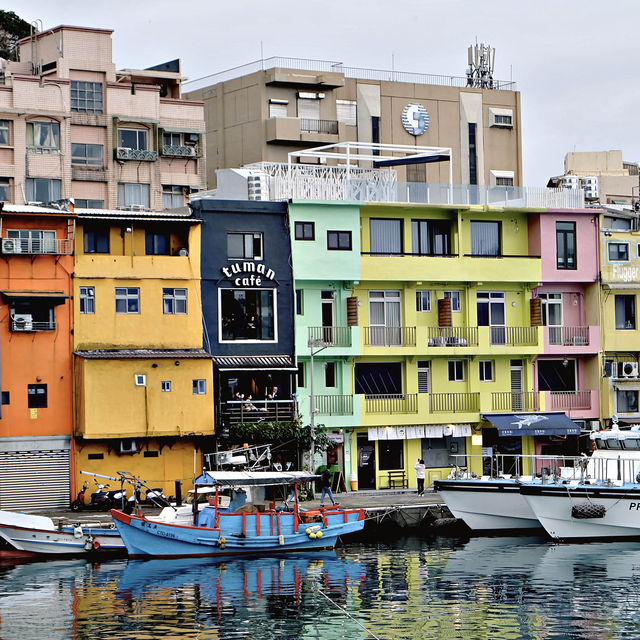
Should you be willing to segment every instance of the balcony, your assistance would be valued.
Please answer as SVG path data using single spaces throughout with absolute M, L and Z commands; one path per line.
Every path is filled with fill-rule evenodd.
M 477 413 L 480 409 L 480 395 L 478 392 L 472 393 L 460 392 L 462 393 L 434 393 L 430 394 L 430 398 L 429 411 L 433 413 Z
M 352 327 L 344 327 L 324 326 L 322 327 L 309 327 L 309 343 L 321 343 L 325 346 L 336 347 L 352 347 Z
M 418 394 L 381 394 L 377 395 L 365 395 L 365 412 L 369 414 L 416 414 L 418 411 Z
M 491 411 L 505 412 L 526 411 L 539 411 L 539 394 L 536 392 L 492 392 L 491 397 Z
M 161 154 L 164 156 L 179 157 L 196 157 L 197 153 L 197 150 L 195 146 L 179 145 L 163 145 Z
M 314 395 L 314 407 L 317 415 L 330 416 L 348 416 L 353 415 L 353 395 Z
M 313 133 L 333 135 L 338 135 L 338 121 L 303 118 L 300 118 L 300 129 L 301 133 Z
M 287 422 L 295 420 L 298 414 L 296 400 L 240 400 L 238 401 L 229 401 L 222 403 L 222 416 L 224 421 L 229 425 L 234 425 L 244 423 L 279 422 Z
M 41 254 L 58 255 L 71 255 L 73 252 L 73 241 L 69 239 L 41 238 L 2 238 L 2 254 L 14 254 L 37 255 Z
M 550 410 L 557 410 L 569 411 L 577 409 L 586 410 L 592 409 L 591 394 L 591 390 L 577 390 L 575 391 L 550 391 Z
M 123 147 L 119 147 L 116 149 L 115 156 L 116 160 L 133 160 L 149 162 L 154 162 L 158 160 L 158 155 L 156 151 L 141 149 L 136 149 Z
M 478 331 L 477 327 L 428 327 L 428 347 L 455 347 L 478 346 Z
M 497 326 L 490 326 L 490 341 L 491 345 L 511 346 L 538 346 L 538 331 L 537 327 L 529 327 L 507 326 L 503 327 Z
M 18 314 L 10 317 L 10 331 L 14 332 L 25 333 L 47 331 L 56 331 L 56 323 L 52 321 L 34 321 L 30 315 L 24 314 Z
M 585 346 L 589 345 L 589 327 L 548 326 L 549 345 L 574 346 Z
M 404 327 L 370 326 L 364 328 L 364 340 L 366 346 L 416 346 L 416 327 Z

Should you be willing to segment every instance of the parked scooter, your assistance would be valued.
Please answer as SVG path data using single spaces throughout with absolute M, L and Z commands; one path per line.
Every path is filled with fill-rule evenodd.
M 109 486 L 96 483 L 98 489 L 91 494 L 90 503 L 85 503 L 85 494 L 88 487 L 88 483 L 84 481 L 82 488 L 78 493 L 76 498 L 70 505 L 72 511 L 76 512 L 82 510 L 95 510 L 106 511 L 111 508 L 111 502 L 108 493 L 104 489 Z
M 134 493 L 128 500 L 133 509 L 137 504 L 142 505 L 151 505 L 161 507 L 170 506 L 170 502 L 164 494 L 162 488 L 147 488 L 143 495 L 141 486 L 137 486 L 134 491 Z

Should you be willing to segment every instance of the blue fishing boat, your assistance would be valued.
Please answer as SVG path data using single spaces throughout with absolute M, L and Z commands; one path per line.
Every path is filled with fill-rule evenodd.
M 215 556 L 280 554 L 295 551 L 308 551 L 334 548 L 339 537 L 364 529 L 364 511 L 360 509 L 341 509 L 337 506 L 311 510 L 300 509 L 297 498 L 298 486 L 313 481 L 318 477 L 308 472 L 252 472 L 206 471 L 194 481 L 196 492 L 199 486 L 213 486 L 216 490 L 211 505 L 194 512 L 192 524 L 153 521 L 141 514 L 129 515 L 117 510 L 110 511 L 130 557 L 148 556 L 163 557 Z M 283 487 L 294 494 L 293 507 L 277 507 L 275 498 L 269 496 L 265 489 Z M 221 508 L 218 493 L 223 490 L 231 492 L 233 497 L 227 510 Z

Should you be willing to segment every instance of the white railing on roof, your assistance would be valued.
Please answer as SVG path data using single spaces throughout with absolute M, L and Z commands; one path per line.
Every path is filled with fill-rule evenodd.
M 263 70 L 275 68 L 280 68 L 321 72 L 332 72 L 343 73 L 346 78 L 355 78 L 365 80 L 373 80 L 456 87 L 468 87 L 468 79 L 464 76 L 453 76 L 386 70 L 371 69 L 355 67 L 345 67 L 342 62 L 298 58 L 278 57 L 272 57 L 262 60 L 258 60 L 217 73 L 182 83 L 187 91 L 192 91 L 251 74 Z M 495 80 L 493 89 L 512 91 L 516 91 L 516 82 Z
M 543 187 L 515 187 L 427 183 L 397 182 L 397 172 L 391 168 L 373 169 L 354 167 L 349 168 L 323 165 L 293 165 L 263 162 L 245 166 L 245 168 L 263 171 L 269 181 L 269 198 L 276 201 L 293 199 L 325 201 L 329 200 L 365 202 L 400 202 L 430 204 L 480 205 L 505 207 L 584 208 L 584 192 L 580 190 L 554 189 Z

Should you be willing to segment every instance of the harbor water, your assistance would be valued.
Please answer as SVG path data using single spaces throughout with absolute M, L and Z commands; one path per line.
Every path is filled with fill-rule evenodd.
M 640 638 L 640 542 L 614 543 L 556 544 L 542 537 L 476 537 L 470 539 L 414 536 L 352 541 L 333 551 L 268 558 L 113 560 L 92 563 L 85 560 L 56 560 L 19 563 L 4 561 L 0 566 L 0 639 L 64 639 L 233 639 L 278 640 L 304 638 L 329 640 L 338 638 L 431 639 L 632 639 Z

